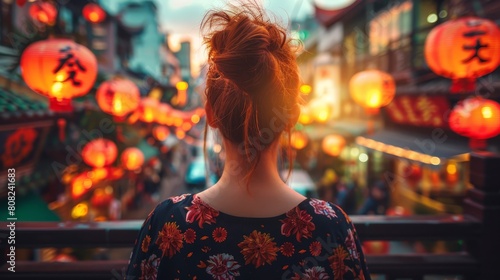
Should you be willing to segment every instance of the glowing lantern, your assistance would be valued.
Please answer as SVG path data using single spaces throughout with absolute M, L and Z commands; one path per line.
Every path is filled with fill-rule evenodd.
M 457 133 L 463 136 L 470 138 L 470 147 L 474 149 L 484 149 L 486 145 L 485 139 L 492 138 L 500 133 L 500 106 L 497 102 L 479 97 L 472 97 L 459 102 L 453 109 L 449 117 L 450 128 Z
M 155 128 L 154 126 L 152 133 L 155 139 L 159 141 L 163 141 L 168 138 L 168 137 L 170 134 L 170 132 L 168 128 L 164 126 L 156 126 Z
M 72 98 L 84 95 L 90 90 L 93 85 L 97 75 L 97 61 L 92 52 L 85 47 L 67 39 L 49 39 L 36 42 L 28 46 L 22 54 L 20 62 L 21 73 L 24 80 L 31 89 L 40 94 L 49 97 L 50 109 L 54 111 L 72 111 L 71 100 Z
M 155 99 L 146 97 L 141 100 L 140 105 L 139 119 L 144 122 L 149 123 L 151 123 L 156 120 L 158 112 L 159 101 Z
M 101 138 L 93 140 L 85 145 L 82 151 L 82 157 L 85 163 L 90 166 L 98 168 L 110 165 L 114 162 L 117 156 L 117 148 L 114 142 Z
M 179 81 L 181 82 L 176 83 L 177 94 L 172 100 L 172 104 L 179 106 L 181 106 L 181 107 L 185 105 L 187 101 L 187 95 L 188 83 L 184 81 Z
M 164 103 L 159 103 L 158 108 L 157 106 L 156 122 L 163 125 L 167 125 L 170 112 L 172 111 L 172 109 L 168 104 Z
M 90 3 L 85 5 L 82 11 L 84 18 L 88 21 L 92 23 L 99 23 L 105 20 L 106 16 L 106 12 L 97 4 L 93 3 Z
M 304 125 L 309 124 L 313 122 L 313 119 L 311 115 L 310 110 L 308 107 L 304 107 L 300 109 L 302 110 L 301 111 L 298 120 L 299 123 L 304 124 Z
M 475 86 L 475 79 L 491 72 L 497 68 L 500 62 L 500 31 L 496 24 L 492 21 L 475 17 L 466 17 L 447 21 L 439 25 L 432 30 L 427 37 L 424 48 L 425 58 L 430 69 L 437 74 L 453 80 L 451 92 L 469 91 L 473 91 Z
M 55 23 L 57 16 L 57 11 L 56 7 L 52 4 L 48 2 L 36 2 L 31 5 L 29 9 L 29 13 L 32 19 L 44 24 L 51 26 L 53 26 Z
M 322 148 L 325 153 L 331 156 L 339 156 L 342 151 L 346 143 L 345 139 L 342 136 L 338 135 L 329 135 L 324 138 L 322 142 Z
M 84 203 L 80 203 L 76 205 L 75 205 L 72 210 L 71 213 L 72 218 L 76 219 L 84 217 L 88 214 L 88 205 Z
M 144 155 L 140 149 L 133 147 L 131 147 L 124 150 L 121 156 L 121 162 L 123 167 L 128 170 L 136 170 L 140 168 L 143 165 L 144 161 Z
M 110 178 L 108 170 L 105 168 L 98 168 L 91 171 L 84 172 L 76 176 L 73 180 L 71 184 L 71 194 L 73 199 L 78 199 L 86 193 L 97 183 L 101 181 L 106 178 Z M 111 178 L 114 179 L 113 173 Z
M 446 165 L 446 182 L 447 182 L 449 187 L 453 187 L 458 181 L 458 178 L 457 165 L 455 162 L 451 161 Z
M 328 121 L 332 115 L 333 111 L 333 107 L 330 103 L 320 99 L 314 99 L 316 100 L 312 100 L 309 104 L 309 112 L 311 113 L 312 119 L 319 123 L 324 123 Z
M 349 85 L 350 93 L 354 101 L 366 109 L 370 113 L 374 113 L 378 112 L 378 109 L 389 104 L 393 100 L 395 93 L 395 82 L 391 75 L 378 70 L 366 70 L 368 71 L 363 71 L 356 74 L 351 78 Z
M 294 131 L 291 135 L 290 144 L 294 149 L 299 150 L 300 150 L 306 147 L 308 143 L 308 138 L 306 134 L 302 132 L 298 131 Z
M 97 90 L 96 97 L 97 102 L 101 110 L 118 118 L 119 120 L 124 118 L 128 114 L 138 108 L 140 100 L 140 93 L 138 87 L 131 81 L 123 79 L 114 79 L 116 80 L 107 81 L 101 84 Z
M 104 189 L 100 188 L 95 190 L 92 196 L 90 201 L 92 206 L 98 208 L 109 207 L 110 204 L 114 198 L 113 194 L 113 190 L 112 187 L 108 186 Z

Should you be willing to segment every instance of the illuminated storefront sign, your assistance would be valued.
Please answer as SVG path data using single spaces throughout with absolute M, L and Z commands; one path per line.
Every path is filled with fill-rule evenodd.
M 427 96 L 403 96 L 399 97 L 396 97 L 389 105 L 385 107 L 387 114 L 391 120 L 396 123 L 413 125 L 415 126 L 438 127 L 447 127 L 448 125 L 446 113 L 449 111 L 450 107 L 449 103 L 446 97 L 436 96 L 431 97 Z

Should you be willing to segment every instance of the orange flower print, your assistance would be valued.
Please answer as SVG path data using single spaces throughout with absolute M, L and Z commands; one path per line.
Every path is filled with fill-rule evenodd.
M 328 217 L 329 219 L 336 218 L 337 216 L 333 208 L 325 201 L 317 199 L 312 198 L 309 203 L 314 208 L 314 212 L 317 214 L 324 215 Z
M 322 249 L 321 244 L 319 241 L 315 241 L 311 243 L 309 247 L 309 250 L 312 256 L 319 256 L 321 252 Z
M 221 254 L 210 256 L 207 262 L 206 272 L 211 275 L 213 279 L 220 280 L 232 280 L 236 279 L 235 276 L 240 276 L 238 269 L 242 266 L 235 261 L 233 256 L 225 253 Z
M 179 202 L 183 200 L 189 195 L 191 194 L 181 194 L 183 195 L 175 196 L 174 196 L 170 198 L 174 204 Z
M 141 250 L 145 253 L 147 252 L 150 244 L 151 238 L 149 235 L 146 235 L 141 244 Z
M 213 231 L 212 236 L 215 241 L 220 243 L 226 240 L 227 234 L 227 232 L 225 228 L 219 227 Z
M 186 243 L 190 244 L 194 243 L 194 242 L 196 238 L 196 232 L 192 229 L 190 228 L 186 230 L 184 234 L 184 239 Z
M 267 264 L 271 264 L 275 260 L 276 260 L 278 248 L 275 242 L 273 242 L 274 238 L 271 238 L 269 234 L 265 234 L 255 230 L 248 236 L 244 236 L 244 240 L 237 245 L 241 248 L 241 253 L 243 254 L 245 261 L 245 265 L 252 263 L 257 268 L 261 266 Z
M 296 240 L 300 242 L 302 237 L 307 238 L 312 237 L 312 232 L 315 228 L 315 224 L 311 222 L 312 218 L 307 212 L 306 210 L 302 210 L 301 211 L 299 207 L 295 207 L 295 208 L 287 212 L 286 216 L 288 216 L 283 220 L 281 220 L 282 224 L 281 229 L 281 233 L 287 237 L 293 234 L 296 236 Z
M 286 242 L 282 244 L 280 248 L 280 252 L 285 256 L 290 257 L 294 254 L 295 249 L 293 244 L 289 242 Z
M 191 223 L 198 221 L 199 228 L 203 228 L 203 223 L 210 224 L 215 223 L 215 219 L 219 214 L 219 212 L 203 202 L 198 196 L 194 195 L 194 197 L 192 201 L 192 205 L 186 208 L 188 211 L 186 215 L 186 222 Z
M 142 280 L 155 280 L 157 279 L 158 267 L 160 263 L 160 258 L 159 258 L 154 254 L 152 254 L 147 261 L 145 258 L 141 263 L 141 275 L 139 279 Z
M 334 280 L 342 280 L 345 273 L 346 272 L 350 270 L 350 268 L 349 267 L 345 265 L 344 261 L 349 255 L 347 251 L 341 246 L 339 246 L 333 250 L 333 254 L 328 259 L 330 266 L 333 270 L 335 274 Z
M 329 275 L 328 274 L 323 267 L 317 266 L 313 267 L 305 270 L 305 273 L 301 273 L 301 274 L 297 273 L 290 279 L 294 280 L 326 280 L 330 279 Z
M 180 251 L 183 246 L 183 236 L 181 232 L 178 228 L 178 225 L 174 222 L 165 223 L 162 229 L 159 233 L 156 243 L 159 247 L 159 249 L 163 251 L 162 257 L 166 256 L 166 255 L 170 258 L 176 253 Z

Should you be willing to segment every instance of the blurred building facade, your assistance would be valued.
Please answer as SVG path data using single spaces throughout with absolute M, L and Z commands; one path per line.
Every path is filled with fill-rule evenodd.
M 394 205 L 403 204 L 413 211 L 421 213 L 449 212 L 461 213 L 460 203 L 468 186 L 468 156 L 471 150 L 467 138 L 458 135 L 450 129 L 447 117 L 453 107 L 467 96 L 480 95 L 499 101 L 500 93 L 500 70 L 478 79 L 476 91 L 468 94 L 454 94 L 450 92 L 451 81 L 436 75 L 427 66 L 424 56 L 424 42 L 432 28 L 450 19 L 470 15 L 490 19 L 498 24 L 500 7 L 495 1 L 426 0 L 414 1 L 373 1 L 357 0 L 345 8 L 334 10 L 326 10 L 315 6 L 315 16 L 320 25 L 304 43 L 305 49 L 298 58 L 306 83 L 312 84 L 312 100 L 326 91 L 336 104 L 328 122 L 314 125 L 308 133 L 310 138 L 318 142 L 327 135 L 333 133 L 343 135 L 347 142 L 346 147 L 336 160 L 343 163 L 334 165 L 335 160 L 327 156 L 322 170 L 334 167 L 336 172 L 352 178 L 362 187 L 370 189 L 380 180 L 391 186 Z M 380 69 L 392 75 L 396 83 L 396 95 L 392 103 L 383 108 L 375 120 L 375 131 L 369 134 L 364 123 L 369 118 L 358 104 L 354 103 L 349 92 L 349 81 L 354 74 L 367 69 Z M 498 152 L 500 137 L 488 140 L 490 150 Z M 344 122 L 348 124 L 346 129 L 342 126 Z
M 120 152 L 126 147 L 136 146 L 144 153 L 145 166 L 161 155 L 162 142 L 153 138 L 150 127 L 115 121 L 108 115 L 102 112 L 96 103 L 95 94 L 98 87 L 102 82 L 117 77 L 126 78 L 138 85 L 142 97 L 151 96 L 167 104 L 177 92 L 175 83 L 183 80 L 180 61 L 168 47 L 165 34 L 160 30 L 156 4 L 152 1 L 50 1 L 58 11 L 54 26 L 47 26 L 36 23 L 29 12 L 31 6 L 38 2 L 27 2 L 21 5 L 15 1 L 0 1 L 0 58 L 0 156 L 4 170 L 15 167 L 18 182 L 16 192 L 19 218 L 68 220 L 72 220 L 72 207 L 87 205 L 89 210 L 84 219 L 116 219 L 122 215 L 116 213 L 117 209 L 121 211 L 134 203 L 134 192 L 126 191 L 131 187 L 135 188 L 134 182 L 140 182 L 145 175 L 140 173 L 131 177 L 110 178 L 96 184 L 92 187 L 114 195 L 113 211 L 92 206 L 91 193 L 79 199 L 71 199 L 71 182 L 79 174 L 89 171 L 80 154 L 83 145 L 96 137 L 103 137 L 116 143 Z M 98 60 L 98 73 L 96 82 L 88 94 L 74 101 L 74 112 L 60 113 L 49 110 L 47 99 L 28 88 L 20 76 L 19 59 L 24 48 L 35 41 L 46 39 L 50 36 L 68 38 L 90 49 Z M 102 22 L 92 23 L 84 19 L 83 7 L 90 3 L 99 3 L 106 16 Z M 6 173 L 0 173 L 0 181 L 3 186 L 0 190 L 0 200 L 6 199 Z M 99 124 L 103 119 L 111 120 L 113 129 L 107 132 L 100 131 Z M 36 202 L 39 215 L 31 215 L 30 210 Z M 121 164 L 118 158 L 115 165 Z M 2 211 L 1 216 L 8 215 Z

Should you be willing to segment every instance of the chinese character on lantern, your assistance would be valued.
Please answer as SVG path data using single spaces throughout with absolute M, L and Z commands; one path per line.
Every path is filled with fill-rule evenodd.
M 87 94 L 94 84 L 97 74 L 97 62 L 96 58 L 90 50 L 85 47 L 67 39 L 49 39 L 36 42 L 28 46 L 22 54 L 20 63 L 21 73 L 24 80 L 29 87 L 36 92 L 49 98 L 51 111 L 66 112 L 72 110 L 71 99 L 77 97 Z
M 427 37 L 424 48 L 425 58 L 430 69 L 437 74 L 447 78 L 452 79 L 452 85 L 450 91 L 454 93 L 461 92 L 469 92 L 474 90 L 476 78 L 486 75 L 495 70 L 498 66 L 500 62 L 500 31 L 496 24 L 490 20 L 473 17 L 466 17 L 448 21 L 439 25 L 432 30 Z

